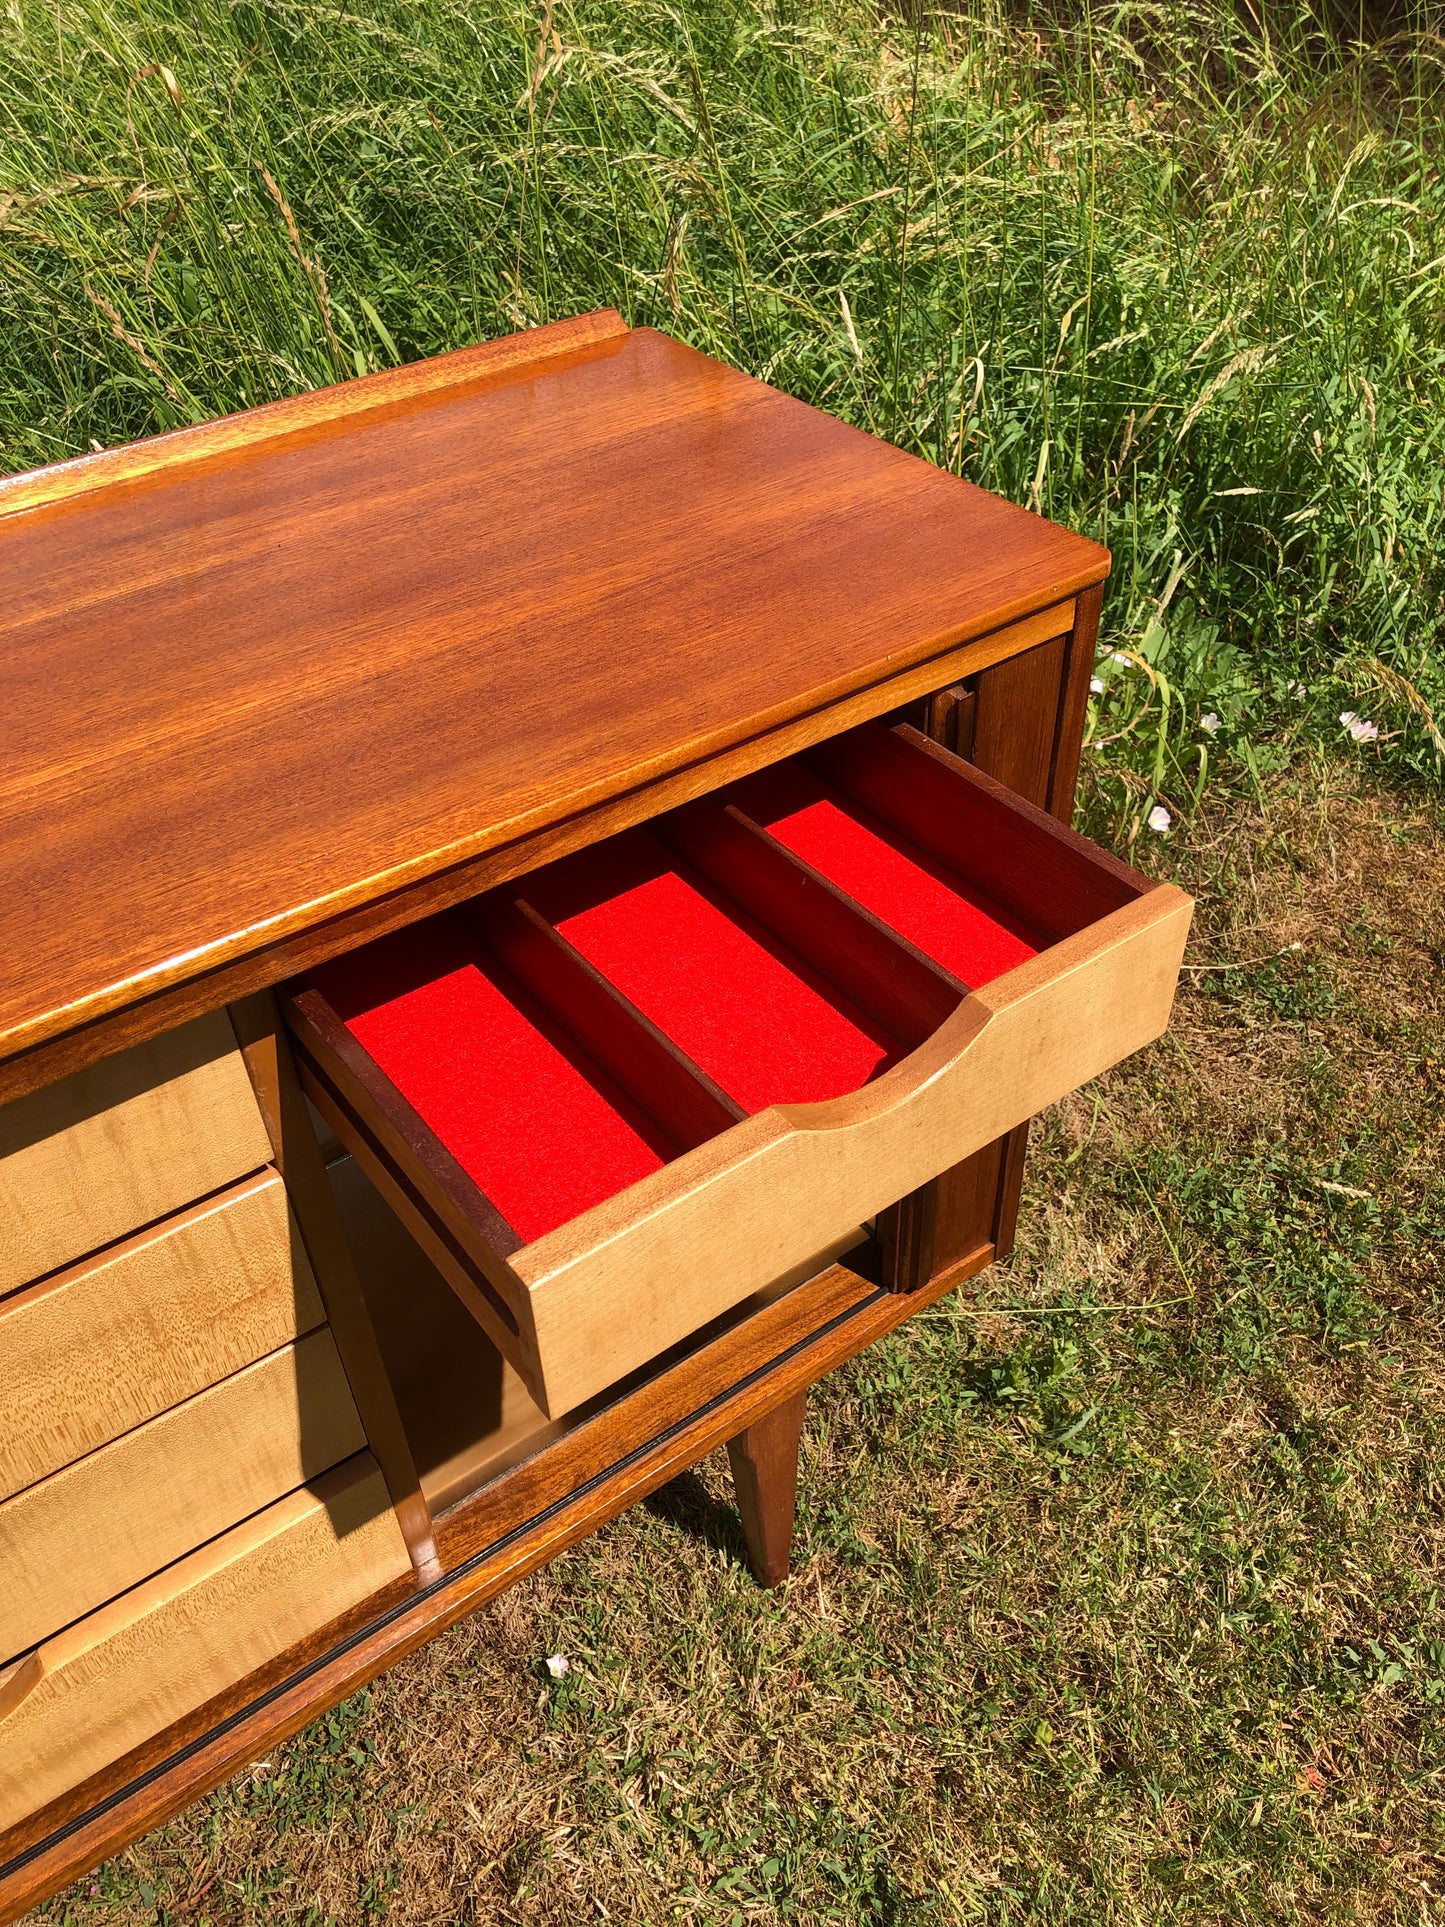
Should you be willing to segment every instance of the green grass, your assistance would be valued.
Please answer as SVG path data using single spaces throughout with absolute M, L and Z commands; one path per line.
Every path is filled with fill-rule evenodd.
M 512 3 L 9 0 L 0 9 L 0 464 L 31 465 L 607 302 L 1108 542 L 1116 554 L 1085 790 L 1091 826 L 1202 892 L 1202 924 L 1172 1040 L 1060 1108 L 1039 1128 L 1019 1253 L 969 1301 L 944 1303 L 819 1389 L 808 1431 L 796 1578 L 774 1598 L 745 1577 L 723 1469 L 713 1462 L 434 1645 L 46 1910 L 56 1922 L 813 1921 L 1042 1923 L 1445 1922 L 1442 1218 L 1445 847 L 1439 816 L 1445 213 L 1439 40 L 1402 12 L 1368 45 L 1302 7 L 1253 18 L 1216 0 L 1044 11 L 964 0 L 912 24 L 855 0 Z M 1357 749 L 1337 722 L 1346 708 L 1379 723 L 1379 743 Z M 1140 828 L 1160 800 L 1177 820 L 1169 842 Z M 574 1670 L 554 1685 L 540 1662 L 561 1649 Z
M 1366 47 L 1304 6 L 1267 14 L 1265 30 L 1223 0 L 1165 0 L 1047 10 L 976 0 L 898 20 L 867 0 L 564 0 L 541 7 L 440 0 L 60 0 L 7 0 L 0 27 L 0 462 L 20 468 L 607 302 L 1104 540 L 1115 550 L 1104 665 L 1091 772 L 1112 833 L 1129 843 L 1157 800 L 1186 816 L 1218 767 L 1253 783 L 1310 737 L 1344 744 L 1341 710 L 1379 723 L 1378 757 L 1432 779 L 1440 771 L 1445 190 L 1440 179 L 1441 44 L 1408 6 Z
M 1202 926 L 1171 1039 L 1058 1108 L 1038 1128 L 1016 1257 L 819 1386 L 806 1431 L 795 1575 L 779 1595 L 761 1594 L 745 1573 L 722 1455 L 454 1630 L 46 1910 L 52 1923 L 492 1923 L 825 1921 L 1022 1927 L 1445 1922 L 1445 1123 L 1445 1008 L 1438 935 L 1445 921 L 1445 829 L 1437 809 L 1319 770 L 1268 785 L 1268 807 L 1207 805 L 1190 845 L 1170 843 L 1180 879 L 1200 892 Z M 542 1662 L 560 1651 L 573 1670 L 554 1684 Z

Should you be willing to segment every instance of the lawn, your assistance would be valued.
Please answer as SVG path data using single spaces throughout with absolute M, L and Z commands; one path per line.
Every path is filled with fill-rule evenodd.
M 1445 1205 L 1444 826 L 1437 806 L 1319 763 L 1273 783 L 1266 805 L 1222 805 L 1154 859 L 1201 895 L 1200 925 L 1171 1037 L 1040 1122 L 1014 1259 L 819 1386 L 807 1425 L 795 1575 L 779 1594 L 759 1592 L 742 1566 L 724 1459 L 714 1459 L 430 1647 L 42 1912 L 52 1922 L 334 1922 L 820 1921 L 1044 1923 L 1437 1922 L 1445 1919 Z M 554 1683 L 544 1659 L 561 1652 L 571 1671 Z
M 453 1632 L 37 1915 L 56 1922 L 978 1921 L 992 1923 L 1445 1922 L 1445 1261 L 1445 1120 L 1442 455 L 1445 432 L 1445 110 L 1434 21 L 1400 8 L 1367 36 L 1307 8 L 960 4 L 917 19 L 842 0 L 541 3 L 15 0 L 0 8 L 0 467 L 20 468 L 607 302 L 1110 543 L 1116 556 L 1082 793 L 1085 827 L 1202 901 L 1172 1036 L 1039 1122 L 1015 1258 L 819 1387 L 807 1429 L 795 1577 L 773 1596 L 747 1578 L 723 1463 L 709 1463 Z

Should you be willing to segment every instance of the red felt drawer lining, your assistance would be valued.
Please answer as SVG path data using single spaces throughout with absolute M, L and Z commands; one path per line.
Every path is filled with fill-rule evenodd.
M 1045 941 L 1016 918 L 796 762 L 770 768 L 729 788 L 726 797 L 780 842 L 972 989 L 980 986 L 1036 954 Z
M 677 1152 L 656 1124 L 633 1105 L 455 919 L 444 914 L 340 959 L 317 972 L 315 982 L 358 1041 L 526 1243 L 658 1169 Z M 901 1044 L 643 830 L 635 830 L 536 872 L 517 888 L 576 948 L 750 1114 L 773 1103 L 817 1101 L 859 1088 L 901 1055 Z M 784 764 L 734 786 L 727 795 L 786 846 L 970 986 L 986 982 L 1040 948 L 1022 925 L 797 764 Z
M 707 885 L 650 833 L 634 830 L 529 877 L 522 887 L 529 902 L 750 1115 L 772 1104 L 816 1101 L 857 1089 L 900 1054 L 900 1043 Z
M 315 982 L 358 1041 L 526 1243 L 658 1169 L 675 1151 L 651 1123 L 631 1106 L 540 1013 L 526 1008 L 526 998 L 448 916 L 440 916 L 346 956 L 316 973 Z

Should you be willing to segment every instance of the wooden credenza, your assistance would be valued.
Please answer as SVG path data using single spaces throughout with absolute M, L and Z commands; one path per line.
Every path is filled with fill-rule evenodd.
M 1029 1116 L 1162 1032 L 1191 908 L 1069 830 L 1106 552 L 608 311 L 0 483 L 6 735 L 0 1002 L 0 1919 L 10 1919 L 718 1445 L 729 1443 L 753 1566 L 765 1584 L 786 1574 L 803 1398 L 810 1383 L 1010 1248 Z

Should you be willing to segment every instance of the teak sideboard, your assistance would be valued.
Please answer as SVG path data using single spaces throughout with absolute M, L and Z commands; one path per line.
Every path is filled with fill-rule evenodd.
M 1069 828 L 1107 552 L 607 310 L 0 483 L 4 729 L 0 1017 L 0 1920 L 18 1914 L 723 1442 L 729 1446 L 751 1563 L 763 1584 L 786 1574 L 805 1392 L 820 1376 L 1009 1250 L 1030 1116 L 1160 1034 L 1167 1022 L 1191 908 Z

